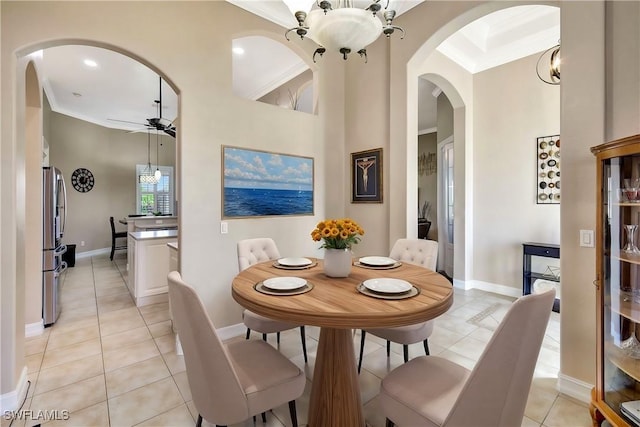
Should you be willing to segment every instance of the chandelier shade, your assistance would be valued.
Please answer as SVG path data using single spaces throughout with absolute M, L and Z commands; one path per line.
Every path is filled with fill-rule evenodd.
M 540 80 L 541 80 L 545 83 L 552 85 L 560 85 L 560 75 L 561 57 L 560 52 L 561 46 L 558 44 L 546 50 L 539 58 L 536 64 L 536 72 Z
M 294 33 L 302 39 L 306 37 L 314 41 L 318 46 L 313 55 L 313 61 L 315 62 L 316 55 L 322 56 L 327 50 L 340 53 L 346 61 L 349 53 L 356 52 L 367 61 L 366 47 L 374 42 L 383 32 L 388 39 L 397 30 L 402 33 L 400 38 L 404 38 L 404 30 L 392 24 L 396 14 L 394 10 L 385 8 L 381 13 L 382 7 L 381 0 L 372 0 L 368 7 L 364 9 L 353 7 L 353 0 L 334 0 L 335 6 L 328 0 L 283 0 L 298 22 L 298 26 L 288 29 L 285 33 L 285 38 L 289 41 L 289 34 Z M 318 5 L 316 9 L 311 10 L 314 4 Z M 379 16 L 379 11 L 383 16 Z
M 364 9 L 348 8 L 340 8 L 326 14 L 321 10 L 310 11 L 306 21 L 309 27 L 307 35 L 313 41 L 331 51 L 339 51 L 343 48 L 347 48 L 352 52 L 356 52 L 374 42 L 382 34 L 382 23 L 379 18 Z

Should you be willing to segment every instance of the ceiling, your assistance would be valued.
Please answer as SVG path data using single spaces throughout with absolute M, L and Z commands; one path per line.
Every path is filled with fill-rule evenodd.
M 112 128 L 144 131 L 147 119 L 158 117 L 159 77 L 154 71 L 132 59 L 113 51 L 87 46 L 72 45 L 49 48 L 32 54 L 37 64 L 45 90 L 53 111 Z M 560 13 L 558 8 L 549 6 L 517 6 L 490 14 L 464 27 L 440 45 L 437 49 L 471 73 L 476 73 L 544 50 L 558 43 L 560 32 Z M 304 71 L 307 67 L 302 60 L 282 43 L 262 37 L 245 37 L 233 41 L 234 52 L 241 47 L 245 53 L 233 53 L 233 78 L 234 94 L 251 99 L 257 99 Z M 226 0 L 231 3 L 287 28 L 296 26 L 295 20 L 282 0 L 257 1 L 253 0 Z M 435 125 L 435 87 L 431 82 L 420 81 L 420 130 L 432 129 Z M 177 117 L 177 94 L 163 81 L 161 118 L 173 120 Z M 423 0 L 390 0 L 391 8 L 396 7 L 398 14 L 405 13 Z M 356 6 L 367 5 L 370 1 L 355 0 Z M 95 61 L 96 66 L 85 65 L 86 58 Z

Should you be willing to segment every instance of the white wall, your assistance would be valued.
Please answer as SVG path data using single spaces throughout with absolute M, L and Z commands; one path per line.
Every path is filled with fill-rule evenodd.
M 474 260 L 473 280 L 522 289 L 522 243 L 531 241 L 556 244 L 560 244 L 560 204 L 537 204 L 537 137 L 559 134 L 560 118 L 560 87 L 546 84 L 538 79 L 534 68 L 539 55 L 533 55 L 474 75 L 474 170 L 473 174 L 474 196 Z

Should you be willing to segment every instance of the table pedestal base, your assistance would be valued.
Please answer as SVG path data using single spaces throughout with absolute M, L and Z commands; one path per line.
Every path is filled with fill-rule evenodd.
M 353 343 L 352 331 L 348 329 L 340 329 L 322 328 L 320 334 L 310 400 L 309 419 L 309 427 L 356 427 L 365 425 L 361 402 Z

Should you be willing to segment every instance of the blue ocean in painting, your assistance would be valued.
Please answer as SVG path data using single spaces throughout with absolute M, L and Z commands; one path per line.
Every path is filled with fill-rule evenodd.
M 313 214 L 313 192 L 301 190 L 265 189 L 256 189 L 234 188 L 224 187 L 224 216 L 230 217 L 247 216 L 282 215 L 292 215 Z

